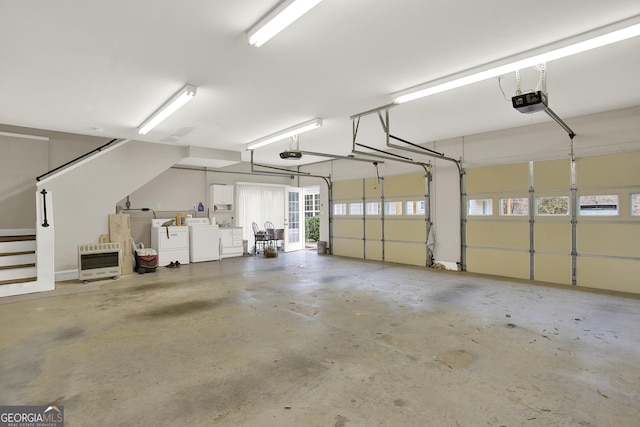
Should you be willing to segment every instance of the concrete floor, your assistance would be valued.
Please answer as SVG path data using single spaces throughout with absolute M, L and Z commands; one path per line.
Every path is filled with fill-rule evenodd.
M 393 426 L 637 426 L 640 419 L 640 318 L 639 298 L 476 276 L 468 274 L 352 260 L 304 251 L 269 259 L 259 256 L 188 265 L 147 274 L 91 283 L 63 283 L 52 293 L 0 299 L 0 404 L 34 405 L 63 404 L 67 426 Z

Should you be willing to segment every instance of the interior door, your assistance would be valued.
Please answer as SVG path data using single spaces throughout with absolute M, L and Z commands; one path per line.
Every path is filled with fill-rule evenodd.
M 305 246 L 305 228 L 303 204 L 303 189 L 295 187 L 286 187 L 285 211 L 284 234 L 284 251 L 287 252 L 299 250 L 303 250 Z

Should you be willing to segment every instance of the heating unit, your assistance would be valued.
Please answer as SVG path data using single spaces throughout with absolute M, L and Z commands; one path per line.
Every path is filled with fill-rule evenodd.
M 122 274 L 121 266 L 122 260 L 122 255 L 120 246 L 118 242 L 112 242 L 108 243 L 101 243 L 78 245 L 78 279 L 84 281 L 109 277 L 114 278 Z

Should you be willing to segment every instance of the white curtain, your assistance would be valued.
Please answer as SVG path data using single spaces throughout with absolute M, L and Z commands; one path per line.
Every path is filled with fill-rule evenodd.
M 248 240 L 250 248 L 254 240 L 252 224 L 253 222 L 257 223 L 259 229 L 263 230 L 265 221 L 271 221 L 276 229 L 280 228 L 284 228 L 285 210 L 285 188 L 282 186 L 275 186 L 237 183 L 236 186 L 237 202 L 236 200 L 237 212 L 237 225 L 243 227 L 243 239 Z

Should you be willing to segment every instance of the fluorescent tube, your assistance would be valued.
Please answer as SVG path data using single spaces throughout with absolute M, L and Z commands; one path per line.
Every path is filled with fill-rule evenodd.
M 187 85 L 177 93 L 154 113 L 139 126 L 138 130 L 139 134 L 144 135 L 180 108 L 189 101 L 195 97 L 196 91 L 196 86 L 191 85 Z
M 466 76 L 437 84 L 433 81 L 392 95 L 394 103 L 399 104 L 464 86 L 513 72 L 540 64 L 563 58 L 634 37 L 640 35 L 640 23 L 628 27 L 560 48 L 495 67 Z
M 287 138 L 293 136 L 318 128 L 322 126 L 322 119 L 314 119 L 283 130 L 274 134 L 259 139 L 252 142 L 247 145 L 246 150 L 252 150 Z
M 256 47 L 260 47 L 262 45 L 318 4 L 322 0 L 288 0 L 281 3 L 270 13 L 251 29 L 247 34 L 250 44 Z

